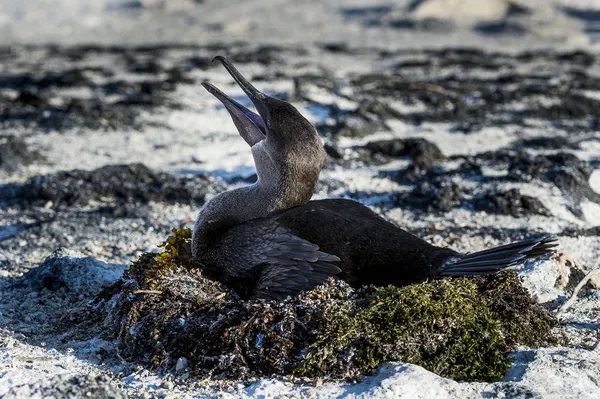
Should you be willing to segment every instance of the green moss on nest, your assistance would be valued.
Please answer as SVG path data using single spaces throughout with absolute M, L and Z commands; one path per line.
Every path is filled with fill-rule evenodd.
M 400 288 L 392 287 L 368 287 L 355 291 L 342 281 L 332 281 L 314 290 L 281 302 L 257 300 L 244 301 L 222 284 L 205 278 L 196 270 L 189 267 L 189 230 L 174 230 L 174 235 L 165 242 L 162 254 L 144 254 L 131 268 L 118 288 L 117 304 L 110 311 L 106 322 L 121 341 L 121 355 L 157 368 L 172 369 L 179 357 L 186 357 L 196 375 L 217 378 L 249 378 L 274 374 L 300 377 L 356 380 L 371 372 L 383 361 L 402 361 L 417 364 L 448 378 L 473 381 L 494 381 L 502 378 L 510 364 L 507 353 L 518 345 L 538 346 L 552 342 L 550 331 L 555 321 L 545 310 L 534 303 L 514 272 L 485 277 L 435 280 Z
M 295 371 L 301 375 L 334 374 L 347 372 L 348 363 L 338 361 L 346 356 L 353 358 L 352 363 L 364 370 L 372 369 L 384 361 L 397 360 L 417 364 L 440 375 L 458 380 L 483 381 L 501 380 L 511 363 L 505 353 L 519 344 L 535 346 L 550 340 L 549 333 L 554 322 L 544 309 L 533 305 L 526 290 L 521 285 L 515 272 L 509 272 L 499 276 L 483 278 L 464 278 L 436 280 L 399 288 L 390 286 L 376 289 L 365 295 L 357 306 L 332 306 L 325 318 L 332 321 L 321 326 L 320 334 L 309 348 L 306 358 Z

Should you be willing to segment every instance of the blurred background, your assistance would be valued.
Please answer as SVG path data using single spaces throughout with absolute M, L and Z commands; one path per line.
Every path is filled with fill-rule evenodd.
M 241 40 L 268 43 L 346 42 L 358 46 L 383 46 L 391 48 L 458 45 L 465 46 L 481 45 L 514 48 L 527 48 L 543 46 L 586 46 L 600 41 L 600 2 L 596 0 L 398 0 L 394 1 L 362 0 L 249 0 L 245 1 L 195 0 L 3 0 L 0 5 L 0 44 L 30 43 L 59 43 L 63 44 L 86 43 L 121 44 L 180 43 L 204 44 L 217 41 L 226 42 Z

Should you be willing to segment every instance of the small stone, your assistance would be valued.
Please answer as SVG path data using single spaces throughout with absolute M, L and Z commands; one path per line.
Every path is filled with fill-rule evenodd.
M 174 388 L 174 383 L 172 381 L 164 380 L 163 379 L 160 386 L 165 389 L 170 390 Z
M 178 373 L 182 371 L 187 368 L 188 364 L 188 360 L 184 357 L 182 357 L 177 360 L 176 366 L 175 368 Z

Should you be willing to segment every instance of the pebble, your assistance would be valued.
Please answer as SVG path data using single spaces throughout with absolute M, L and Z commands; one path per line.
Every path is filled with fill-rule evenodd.
M 161 387 L 166 389 L 169 390 L 173 389 L 174 387 L 174 383 L 172 381 L 164 380 L 161 383 Z
M 176 366 L 175 368 L 176 372 L 180 372 L 184 370 L 188 367 L 188 360 L 184 357 L 182 357 L 177 360 Z

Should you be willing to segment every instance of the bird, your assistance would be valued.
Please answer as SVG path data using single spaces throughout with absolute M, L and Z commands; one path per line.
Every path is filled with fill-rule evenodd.
M 363 204 L 350 199 L 336 198 L 311 200 L 325 159 L 325 150 L 314 126 L 290 103 L 267 95 L 255 88 L 226 57 L 218 56 L 212 59 L 221 63 L 255 106 L 257 114 L 241 104 L 207 81 L 202 83 L 205 89 L 219 100 L 230 115 L 241 137 L 250 146 L 256 167 L 257 179 L 253 184 L 222 192 L 206 202 L 199 212 L 192 234 L 191 247 L 193 263 L 209 278 L 218 280 L 233 290 L 243 299 L 283 300 L 326 283 L 331 278 L 343 280 L 352 287 L 393 285 L 399 287 L 427 280 L 449 276 L 477 276 L 497 273 L 505 268 L 552 252 L 558 244 L 555 236 L 549 235 L 527 239 L 473 253 L 460 253 L 449 248 L 435 246 L 388 221 Z

